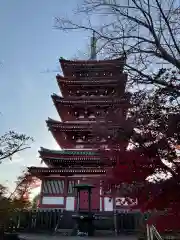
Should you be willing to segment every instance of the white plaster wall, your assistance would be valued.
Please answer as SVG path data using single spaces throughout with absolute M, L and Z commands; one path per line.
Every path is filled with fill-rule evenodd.
M 101 196 L 100 198 L 100 211 L 104 210 L 102 208 L 102 203 L 103 199 Z M 100 196 L 102 195 L 102 187 L 100 185 Z M 101 182 L 100 183 L 101 185 Z
M 42 199 L 42 204 L 49 205 L 63 205 L 64 203 L 64 197 L 45 197 L 45 195 Z
M 101 196 L 100 198 L 100 211 L 104 210 L 102 208 L 102 200 L 103 200 Z
M 75 207 L 75 198 L 73 197 L 67 197 L 66 200 L 66 210 L 70 211 L 74 211 Z
M 105 197 L 104 200 L 104 210 L 107 211 L 113 211 L 113 200 L 111 198 L 107 197 Z

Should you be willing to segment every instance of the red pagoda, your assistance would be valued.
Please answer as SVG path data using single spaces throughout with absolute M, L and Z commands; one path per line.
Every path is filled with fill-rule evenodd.
M 39 208 L 59 208 L 71 211 L 76 210 L 76 194 L 73 186 L 80 183 L 95 184 L 92 193 L 92 211 L 113 211 L 114 209 L 123 206 L 118 206 L 117 197 L 111 195 L 111 191 L 103 191 L 101 180 L 105 178 L 107 170 L 113 167 L 116 162 L 114 155 L 108 154 L 108 160 L 101 156 L 99 148 L 107 150 L 112 149 L 111 135 L 103 138 L 94 133 L 93 127 L 97 120 L 102 124 L 111 108 L 122 110 L 123 115 L 126 119 L 126 113 L 129 106 L 130 96 L 125 90 L 127 79 L 127 74 L 123 73 L 123 69 L 125 62 L 124 58 L 110 60 L 103 60 L 73 61 L 60 59 L 60 63 L 64 76 L 56 75 L 57 82 L 63 97 L 53 94 L 52 99 L 60 117 L 61 121 L 54 120 L 49 118 L 47 121 L 47 125 L 61 149 L 57 151 L 43 148 L 39 151 L 41 158 L 48 167 L 30 167 L 28 171 L 42 180 Z M 85 210 L 88 206 L 87 192 L 85 191 L 80 194 L 80 208 Z M 119 127 L 109 122 L 108 126 L 113 132 Z M 118 142 L 113 144 L 113 149 L 120 150 L 121 146 Z M 109 200 L 112 196 L 112 201 Z

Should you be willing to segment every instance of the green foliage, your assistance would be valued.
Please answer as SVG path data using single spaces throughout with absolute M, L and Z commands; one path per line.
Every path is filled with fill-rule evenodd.
M 8 222 L 10 218 L 14 213 L 16 211 L 24 209 L 28 209 L 31 207 L 31 203 L 29 199 L 29 194 L 32 188 L 33 188 L 33 184 L 35 184 L 37 180 L 31 174 L 30 175 L 26 169 L 17 179 L 16 184 L 16 186 L 13 192 L 8 195 L 8 189 L 4 186 L 0 184 L 0 224 L 2 224 L 6 225 Z
M 28 196 L 31 186 L 32 181 L 33 183 L 33 179 L 27 171 L 25 171 L 22 175 L 18 177 L 16 187 L 13 193 L 11 193 L 7 198 L 8 190 L 6 187 L 1 184 L 0 185 L 0 225 L 2 229 L 1 228 L 2 232 L 8 222 L 14 211 L 21 209 L 25 209 L 29 208 L 31 204 L 30 203 L 29 199 L 24 197 L 24 196 Z M 4 160 L 8 158 L 12 160 L 13 155 L 26 149 L 30 148 L 30 143 L 33 142 L 33 138 L 28 136 L 24 134 L 20 134 L 13 131 L 9 131 L 0 137 L 0 163 Z

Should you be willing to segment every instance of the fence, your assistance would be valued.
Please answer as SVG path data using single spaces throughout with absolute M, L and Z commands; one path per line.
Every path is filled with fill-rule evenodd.
M 46 232 L 55 233 L 64 229 L 68 229 L 72 233 L 75 226 L 75 222 L 72 218 L 73 212 L 60 210 L 56 210 L 45 210 L 29 211 L 17 212 L 13 213 L 12 217 L 9 222 L 8 227 L 9 228 L 15 227 L 16 231 L 33 232 Z M 104 213 L 94 214 L 95 220 L 94 219 L 95 230 L 110 230 L 117 235 L 123 233 L 133 233 L 137 231 L 139 227 L 140 220 L 142 216 L 140 213 L 135 213 L 131 212 L 127 213 L 109 212 L 102 212 Z

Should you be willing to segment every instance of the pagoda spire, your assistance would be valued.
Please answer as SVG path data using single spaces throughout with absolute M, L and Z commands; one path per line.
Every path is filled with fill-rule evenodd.
M 91 38 L 91 55 L 90 59 L 92 60 L 96 60 L 97 54 L 96 50 L 96 46 L 97 38 L 95 36 L 95 31 L 93 31 L 93 36 Z

